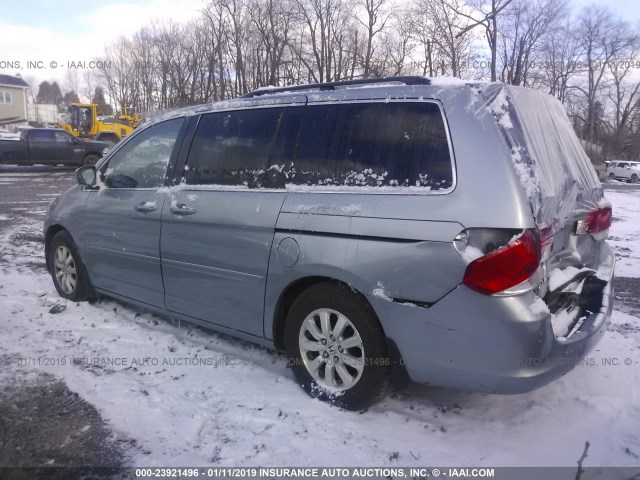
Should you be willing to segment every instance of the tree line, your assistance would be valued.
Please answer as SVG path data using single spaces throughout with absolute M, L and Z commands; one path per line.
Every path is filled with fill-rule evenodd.
M 233 98 L 261 87 L 398 75 L 451 76 L 474 80 L 498 81 L 547 91 L 565 104 L 580 138 L 602 147 L 590 152 L 593 156 L 637 157 L 640 153 L 640 26 L 617 17 L 604 6 L 590 6 L 574 12 L 566 0 L 213 0 L 192 21 L 182 24 L 171 21 L 155 22 L 107 47 L 102 58 L 107 66 L 102 72 L 101 85 L 120 106 L 136 105 L 141 111 L 161 110 Z

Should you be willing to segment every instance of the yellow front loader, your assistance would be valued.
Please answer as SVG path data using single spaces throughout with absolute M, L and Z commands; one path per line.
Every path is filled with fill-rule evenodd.
M 117 117 L 119 120 L 123 121 L 132 127 L 135 128 L 140 124 L 141 117 L 136 111 L 135 107 L 123 107 Z
M 134 128 L 125 122 L 117 119 L 109 120 L 99 120 L 97 114 L 97 104 L 88 104 L 74 103 L 68 106 L 67 117 L 66 122 L 61 122 L 60 127 L 75 136 L 84 139 L 94 139 L 108 144 L 111 146 L 115 145 L 119 140 L 133 132 Z

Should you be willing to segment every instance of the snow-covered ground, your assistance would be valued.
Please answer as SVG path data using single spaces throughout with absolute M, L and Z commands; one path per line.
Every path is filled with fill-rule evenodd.
M 66 302 L 59 298 L 43 265 L 39 215 L 17 219 L 13 213 L 0 218 L 0 355 L 5 359 L 1 369 L 26 368 L 54 374 L 95 407 L 117 434 L 136 440 L 130 452 L 131 465 L 146 466 L 224 465 L 229 466 L 423 466 L 432 464 L 462 466 L 575 466 L 587 440 L 591 445 L 584 466 L 640 466 L 640 319 L 615 310 L 609 331 L 590 357 L 595 365 L 580 366 L 561 379 L 535 392 L 514 396 L 487 395 L 413 386 L 362 413 L 346 412 L 305 396 L 284 364 L 284 358 L 276 353 L 188 325 L 134 310 L 115 301 L 105 300 L 96 304 Z M 640 269 L 640 191 L 607 192 L 613 205 L 615 221 L 611 230 L 612 242 L 618 255 L 618 275 L 637 276 Z M 49 313 L 54 304 L 65 309 L 58 314 Z M 604 359 L 616 359 L 617 365 L 603 365 Z
M 608 240 L 615 250 L 617 259 L 616 270 L 616 276 L 640 278 L 640 192 L 636 190 L 623 191 L 607 191 L 606 195 L 613 207 L 613 223 Z

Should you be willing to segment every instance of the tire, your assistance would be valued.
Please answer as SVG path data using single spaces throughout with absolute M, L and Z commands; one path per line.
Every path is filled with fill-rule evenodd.
M 292 305 L 287 316 L 285 328 L 285 347 L 290 365 L 297 380 L 305 391 L 311 396 L 348 410 L 361 410 L 381 400 L 388 392 L 391 381 L 390 359 L 387 353 L 384 333 L 372 308 L 362 297 L 346 287 L 328 283 L 322 283 L 310 287 L 301 293 Z
M 90 154 L 86 156 L 85 156 L 82 162 L 82 166 L 95 166 L 96 164 L 100 159 L 99 155 Z
M 72 301 L 83 301 L 90 300 L 88 278 L 84 265 L 81 259 L 76 246 L 68 232 L 63 230 L 54 235 L 49 245 L 48 252 L 49 257 L 48 262 L 51 275 L 58 294 L 62 297 Z
M 637 174 L 632 174 L 630 178 L 630 182 L 634 184 L 638 183 L 639 178 Z
M 609 174 L 609 179 L 611 180 L 615 180 L 615 175 L 613 172 Z

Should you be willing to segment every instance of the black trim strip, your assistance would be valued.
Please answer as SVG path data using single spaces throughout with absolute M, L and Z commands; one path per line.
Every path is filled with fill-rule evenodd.
M 337 238 L 345 238 L 372 241 L 377 241 L 393 243 L 401 243 L 405 244 L 427 242 L 425 241 L 433 242 L 429 240 L 392 238 L 367 235 L 351 234 L 332 232 L 323 232 L 307 230 L 280 228 L 276 228 L 274 232 L 278 233 L 301 234 L 312 236 L 317 236 Z M 448 243 L 446 242 L 434 242 L 437 243 Z

